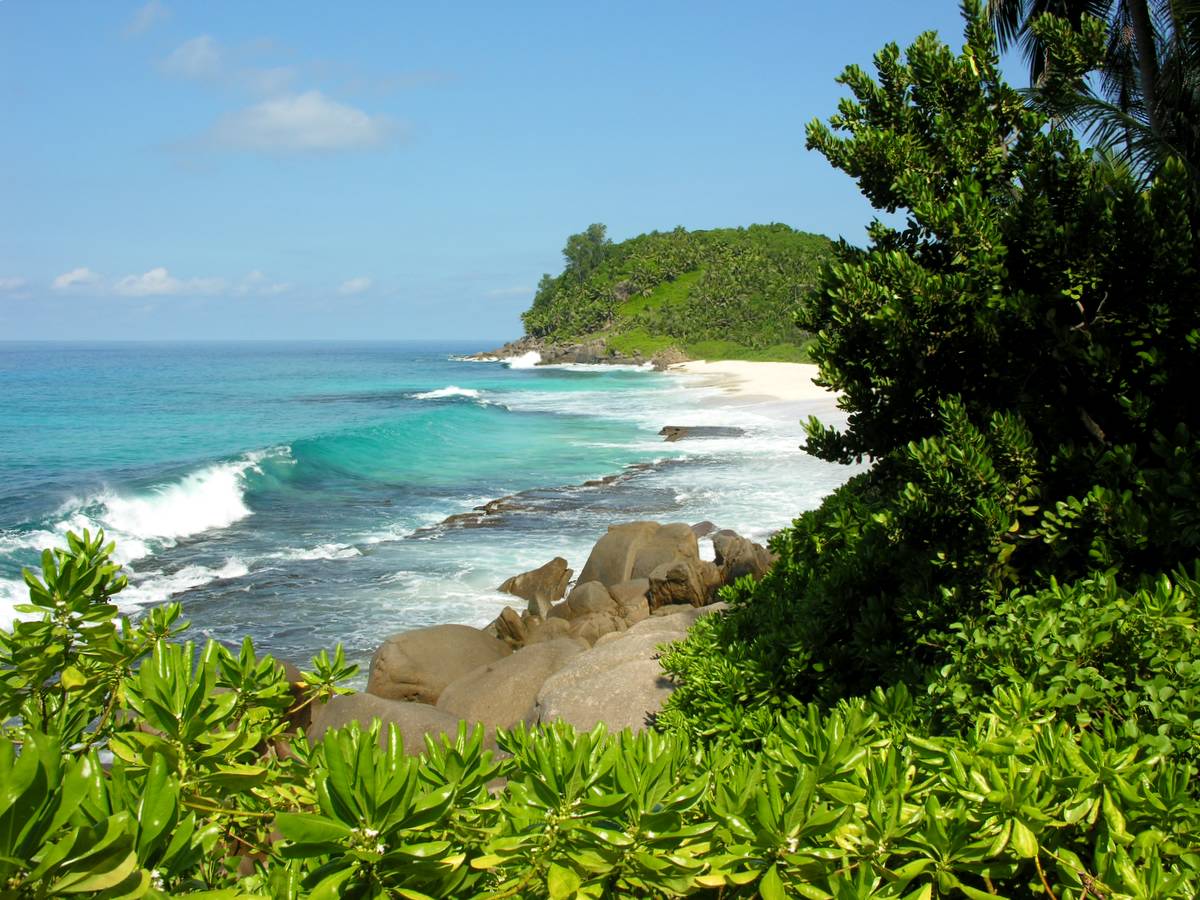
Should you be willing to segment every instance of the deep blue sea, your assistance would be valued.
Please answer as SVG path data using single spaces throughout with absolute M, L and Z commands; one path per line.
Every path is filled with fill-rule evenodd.
M 636 519 L 694 522 L 707 519 L 762 539 L 843 481 L 850 472 L 809 459 L 801 451 L 800 415 L 830 413 L 829 403 L 783 409 L 735 402 L 700 378 L 618 367 L 513 365 L 459 360 L 479 346 L 449 343 L 0 343 L 0 618 L 7 623 L 25 594 L 19 572 L 72 529 L 105 529 L 132 582 L 118 600 L 131 613 L 171 598 L 181 600 L 194 629 L 229 642 L 249 633 L 261 649 L 301 662 L 341 641 L 352 659 L 365 660 L 386 634 L 441 622 L 487 623 L 510 599 L 494 590 L 503 579 L 562 554 L 578 572 L 592 543 L 614 522 Z M 739 425 L 746 437 L 664 443 L 656 431 L 664 425 Z M 473 528 L 442 522 L 507 494 L 516 496 L 509 509 Z M 612 475 L 622 476 L 606 485 L 583 484 Z

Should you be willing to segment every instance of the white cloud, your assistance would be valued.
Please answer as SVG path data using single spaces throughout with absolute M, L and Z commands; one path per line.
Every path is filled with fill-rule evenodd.
M 273 296 L 287 292 L 292 287 L 288 282 L 272 282 L 260 270 L 253 270 L 234 289 L 234 293 L 240 295 L 252 295 Z
M 149 0 L 134 13 L 124 30 L 125 36 L 136 36 L 144 33 L 156 24 L 169 16 L 169 9 L 158 0 Z
M 338 293 L 344 295 L 353 295 L 362 293 L 370 289 L 374 282 L 368 277 L 360 276 L 346 280 L 338 289 Z
M 115 293 L 125 296 L 139 297 L 193 294 L 220 294 L 225 288 L 225 280 L 220 278 L 196 278 L 181 280 L 171 275 L 165 267 L 156 267 L 141 275 L 128 275 L 118 280 L 113 287 Z
M 274 96 L 289 89 L 298 77 L 298 70 L 292 66 L 274 66 L 260 67 L 245 65 L 244 59 L 260 54 L 261 50 L 253 46 L 230 49 L 222 46 L 212 36 L 205 34 L 186 41 L 169 54 L 161 64 L 162 70 L 173 76 L 201 81 L 218 83 L 226 87 L 266 96 Z
M 215 79 L 221 77 L 224 71 L 224 62 L 222 50 L 210 35 L 202 35 L 187 41 L 174 50 L 163 63 L 163 68 L 170 74 L 191 79 Z
M 66 290 L 76 286 L 85 286 L 95 284 L 101 280 L 101 276 L 85 267 L 79 267 L 59 275 L 52 282 L 52 288 L 56 290 Z
M 14 277 L 0 277 L 0 293 L 12 293 L 18 291 L 27 286 L 28 282 L 25 278 L 12 276 Z
M 335 102 L 316 90 L 300 94 L 273 98 L 222 118 L 213 128 L 211 138 L 215 144 L 226 148 L 273 153 L 297 153 L 362 149 L 382 144 L 392 131 L 391 122 L 383 116 L 373 116 L 359 109 Z

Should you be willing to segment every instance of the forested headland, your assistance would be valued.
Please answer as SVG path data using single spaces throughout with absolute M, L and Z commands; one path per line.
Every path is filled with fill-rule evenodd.
M 552 726 L 501 735 L 502 759 L 465 734 L 407 758 L 394 738 L 352 725 L 312 742 L 289 732 L 288 716 L 333 695 L 348 671 L 336 654 L 294 680 L 252 652 L 178 644 L 179 608 L 158 609 L 137 624 L 122 621 L 111 602 L 124 580 L 99 541 L 74 541 L 29 575 L 32 619 L 0 635 L 0 892 L 8 896 L 245 896 L 871 898 L 1190 898 L 1200 894 L 1200 412 L 1200 192 L 1195 87 L 1200 66 L 1200 16 L 1189 3 L 1163 4 L 1147 34 L 1148 3 L 1128 0 L 1112 18 L 1002 16 L 1042 4 L 966 3 L 966 43 L 958 53 L 932 33 L 877 53 L 874 75 L 852 66 L 841 78 L 850 95 L 827 121 L 811 123 L 808 143 L 899 224 L 872 224 L 867 247 L 842 246 L 803 298 L 778 274 L 762 275 L 793 324 L 816 338 L 811 350 L 825 384 L 842 392 L 846 429 L 809 422 L 807 451 L 825 459 L 873 464 L 773 539 L 774 569 L 723 589 L 731 610 L 701 620 L 664 660 L 678 687 L 652 730 L 635 736 Z M 532 334 L 592 335 L 612 323 L 613 289 L 633 272 L 634 252 L 546 282 L 526 322 Z M 994 21 L 1002 43 L 1028 36 L 1041 74 L 1027 93 L 1004 81 Z M 615 304 L 674 290 L 691 270 L 682 264 Z M 649 235 L 632 246 L 670 247 L 669 237 Z M 586 283 L 611 290 L 587 299 Z
M 627 358 L 637 355 L 647 358 L 672 347 L 693 358 L 805 361 L 808 337 L 795 323 L 795 308 L 815 285 L 823 265 L 830 259 L 832 244 L 826 237 L 796 231 L 782 224 L 696 231 L 677 228 L 668 232 L 653 232 L 615 243 L 608 238 L 605 225 L 595 224 L 569 238 L 563 251 L 564 269 L 558 276 L 543 275 L 530 309 L 521 315 L 527 335 L 555 344 L 601 341 L 609 353 Z

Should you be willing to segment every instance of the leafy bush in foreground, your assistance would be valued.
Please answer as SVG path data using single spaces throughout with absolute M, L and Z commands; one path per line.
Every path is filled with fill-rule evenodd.
M 922 713 L 903 687 L 822 708 L 798 706 L 780 718 L 755 755 L 727 745 L 698 745 L 677 734 L 579 733 L 563 725 L 500 735 L 501 759 L 484 747 L 482 731 L 433 742 L 420 757 L 405 756 L 394 729 L 381 738 L 379 727 L 331 730 L 316 744 L 285 732 L 288 684 L 270 659 L 255 660 L 249 643 L 236 655 L 210 642 L 201 651 L 159 633 L 104 690 L 60 676 L 72 666 L 104 680 L 113 670 L 86 663 L 129 625 L 117 625 L 110 600 L 121 584 L 104 546 L 86 536 L 52 558 L 51 577 L 33 585 L 42 616 L 0 634 L 3 699 L 25 716 L 49 693 L 57 696 L 55 718 L 9 720 L 0 734 L 0 895 L 16 897 L 88 896 L 539 897 L 664 896 L 862 898 L 1053 896 L 1067 898 L 1192 896 L 1200 887 L 1200 806 L 1191 790 L 1197 772 L 1170 745 L 1114 719 L 1055 722 L 1055 707 L 1027 683 L 994 689 L 988 709 L 957 736 L 930 736 L 921 729 Z M 67 664 L 49 684 L 32 684 L 12 664 L 40 647 Z M 328 694 L 347 670 L 325 658 L 303 680 L 306 699 Z M 91 622 L 66 648 L 55 622 Z M 99 708 L 113 713 L 83 730 L 62 731 Z

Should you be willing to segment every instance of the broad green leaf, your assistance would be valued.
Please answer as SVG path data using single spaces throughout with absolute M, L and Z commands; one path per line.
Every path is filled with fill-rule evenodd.
M 582 883 L 578 875 L 571 869 L 552 862 L 548 869 L 547 888 L 551 900 L 570 900 L 577 895 Z
M 787 900 L 787 891 L 775 865 L 772 865 L 763 876 L 758 885 L 759 892 L 763 900 Z

